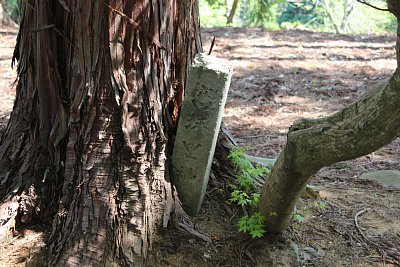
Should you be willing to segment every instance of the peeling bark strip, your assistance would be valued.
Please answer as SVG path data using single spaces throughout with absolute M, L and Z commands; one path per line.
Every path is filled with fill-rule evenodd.
M 0 209 L 9 208 L 7 213 L 0 212 L 2 222 L 16 220 L 16 224 L 39 222 L 52 224 L 53 230 L 48 245 L 50 266 L 127 266 L 140 265 L 160 225 L 166 226 L 177 202 L 168 175 L 167 153 L 173 130 L 173 116 L 177 117 L 178 99 L 183 92 L 188 68 L 194 55 L 201 51 L 200 33 L 198 23 L 198 10 L 196 1 L 155 0 L 129 1 L 112 0 L 108 1 L 41 1 L 29 0 L 22 2 L 22 21 L 14 56 L 18 63 L 19 78 L 15 106 L 0 146 Z M 47 25 L 54 26 L 38 31 Z M 178 84 L 179 90 L 172 86 Z

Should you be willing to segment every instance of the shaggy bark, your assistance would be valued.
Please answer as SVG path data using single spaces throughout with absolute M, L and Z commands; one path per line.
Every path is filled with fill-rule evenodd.
M 201 50 L 201 44 L 196 1 L 89 1 L 31 1 L 23 1 L 21 26 L 13 59 L 18 61 L 18 80 L 15 105 L 8 125 L 0 144 L 0 191 L 1 209 L 8 211 L 0 214 L 2 222 L 15 220 L 17 226 L 34 223 L 52 225 L 52 233 L 48 243 L 49 255 L 47 264 L 66 266 L 125 266 L 140 265 L 148 250 L 158 227 L 167 225 L 177 201 L 168 176 L 168 151 L 184 89 L 188 67 L 194 55 Z
M 389 143 L 400 135 L 400 71 L 398 67 L 388 82 L 370 90 L 355 102 L 332 116 L 313 120 L 305 119 L 295 122 L 287 134 L 287 144 L 274 165 L 271 172 L 264 185 L 261 194 L 259 209 L 266 218 L 266 229 L 270 232 L 279 232 L 286 228 L 291 220 L 293 209 L 301 193 L 306 186 L 311 176 L 321 168 L 340 161 L 352 159 L 368 154 Z M 396 46 L 398 62 L 400 57 L 398 48 L 400 43 L 398 37 Z M 392 12 L 398 16 L 399 12 Z

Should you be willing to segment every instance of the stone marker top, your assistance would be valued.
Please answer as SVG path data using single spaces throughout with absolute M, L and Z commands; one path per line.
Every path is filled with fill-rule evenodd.
M 221 59 L 213 56 L 202 53 L 197 55 L 193 61 L 192 66 L 195 67 L 204 67 L 208 69 L 213 70 L 217 72 L 227 73 L 231 73 L 233 68 L 231 64 L 226 60 Z

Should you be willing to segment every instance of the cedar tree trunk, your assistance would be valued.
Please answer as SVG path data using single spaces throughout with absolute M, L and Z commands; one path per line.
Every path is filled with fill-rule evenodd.
M 15 105 L 8 125 L 0 144 L 0 222 L 15 220 L 16 226 L 38 224 L 52 225 L 52 233 L 47 246 L 49 251 L 48 266 L 135 266 L 140 264 L 151 244 L 158 227 L 167 225 L 175 206 L 179 204 L 168 176 L 168 155 L 183 93 L 188 67 L 194 55 L 201 50 L 197 1 L 191 0 L 76 1 L 27 0 L 22 2 L 20 29 L 13 60 L 18 61 L 18 76 Z
M 299 197 L 313 174 L 323 167 L 337 162 L 356 158 L 370 153 L 389 143 L 400 135 L 400 71 L 399 66 L 392 76 L 387 82 L 376 87 L 366 93 L 358 100 L 342 110 L 328 117 L 313 120 L 307 119 L 299 120 L 292 125 L 287 135 L 287 144 L 278 157 L 263 187 L 259 205 L 259 209 L 266 218 L 266 230 L 270 232 L 279 232 L 286 228 L 291 221 L 293 209 Z M 400 16 L 400 5 L 397 0 L 388 0 L 388 6 L 398 19 Z M 398 28 L 396 48 L 398 65 L 400 57 L 400 28 Z

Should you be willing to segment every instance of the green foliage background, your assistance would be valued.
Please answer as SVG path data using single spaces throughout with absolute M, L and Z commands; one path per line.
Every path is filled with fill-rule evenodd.
M 346 1 L 354 1 L 356 0 L 238 0 L 239 4 L 233 22 L 230 26 L 238 27 L 249 26 L 260 26 L 275 30 L 282 29 L 299 29 L 328 32 L 335 32 L 334 24 L 340 25 L 342 20 Z M 395 17 L 388 12 L 379 11 L 358 2 L 355 2 L 353 9 L 348 20 L 348 26 L 344 33 L 367 34 L 377 33 L 396 32 L 397 23 Z M 201 25 L 206 27 L 227 26 L 227 18 L 231 10 L 234 0 L 199 0 Z M 6 9 L 13 20 L 18 22 L 19 16 L 19 4 L 21 0 L 5 0 Z M 386 8 L 386 0 L 365 0 L 369 3 L 382 8 Z M 330 5 L 332 10 L 333 22 L 329 20 L 324 5 L 324 1 Z
M 328 32 L 336 32 L 333 24 L 340 25 L 342 21 L 345 7 L 346 0 L 291 0 L 287 1 L 281 0 L 239 0 L 239 6 L 234 18 L 233 22 L 230 26 L 238 27 L 247 26 L 260 26 L 272 29 L 299 29 Z M 378 33 L 395 32 L 397 25 L 396 19 L 392 14 L 374 9 L 356 1 L 348 19 L 348 26 L 343 33 L 367 34 Z M 222 26 L 226 26 L 227 19 L 234 0 L 199 0 L 200 6 L 200 11 L 201 25 L 207 27 Z M 370 0 L 369 3 L 382 8 L 386 8 L 386 1 L 382 0 Z M 323 1 L 331 6 L 333 21 L 328 19 L 327 12 Z
M 19 20 L 19 5 L 21 0 L 5 0 L 5 6 L 8 14 L 13 21 L 18 22 Z

